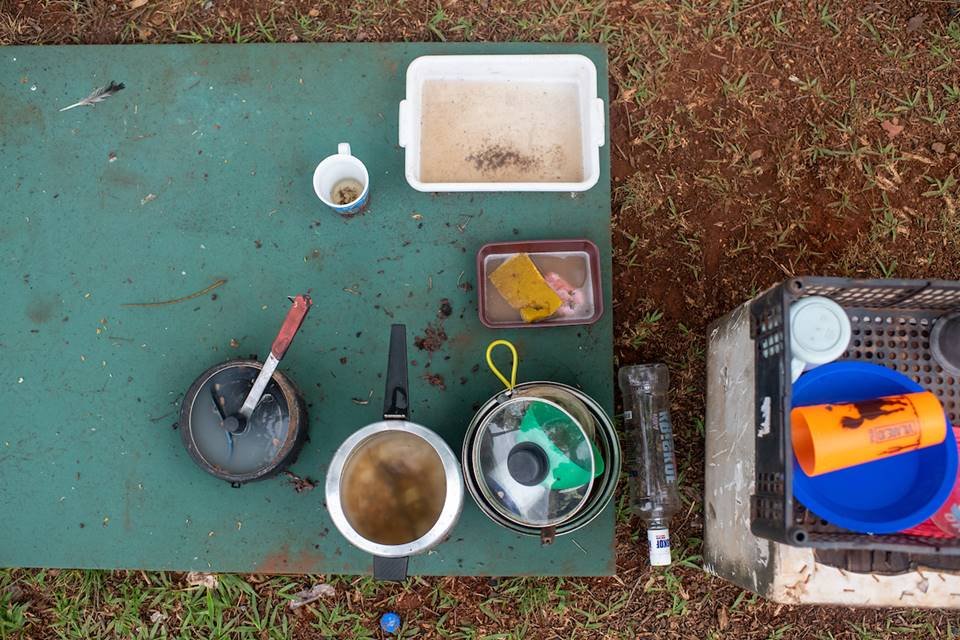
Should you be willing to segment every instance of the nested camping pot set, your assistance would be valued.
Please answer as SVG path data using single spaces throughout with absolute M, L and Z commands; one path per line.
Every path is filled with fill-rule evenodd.
M 597 402 L 573 386 L 547 381 L 517 383 L 518 353 L 512 344 L 501 339 L 490 344 L 485 357 L 493 373 L 504 383 L 504 389 L 483 403 L 467 425 L 459 456 L 430 426 L 416 423 L 410 413 L 405 326 L 393 325 L 390 332 L 382 420 L 358 428 L 341 443 L 329 463 L 325 486 L 326 506 L 333 524 L 350 543 L 373 556 L 374 577 L 400 581 L 406 576 L 408 557 L 428 551 L 446 539 L 462 514 L 465 488 L 480 510 L 505 530 L 540 538 L 543 545 L 584 526 L 600 514 L 613 496 L 622 458 L 613 422 Z M 205 471 L 236 486 L 276 474 L 294 462 L 307 434 L 308 419 L 305 403 L 295 384 L 275 367 L 309 309 L 309 297 L 299 295 L 265 364 L 254 360 L 231 360 L 208 369 L 195 381 L 184 398 L 179 421 L 182 440 L 193 460 Z M 497 346 L 508 349 L 513 359 L 509 379 L 496 368 L 492 357 Z

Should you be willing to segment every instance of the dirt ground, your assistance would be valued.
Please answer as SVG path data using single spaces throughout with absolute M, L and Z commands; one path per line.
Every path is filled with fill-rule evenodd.
M 411 0 L 405 2 L 284 0 L 0 0 L 0 44 L 429 40 L 601 41 L 609 45 L 615 242 L 614 304 L 618 364 L 663 360 L 671 366 L 674 422 L 685 507 L 675 526 L 681 561 L 668 572 L 650 571 L 639 535 L 643 530 L 621 509 L 618 532 L 618 572 L 616 578 L 571 580 L 414 579 L 401 586 L 377 586 L 364 579 L 333 581 L 339 595 L 292 612 L 271 605 L 310 580 L 291 578 L 221 578 L 219 620 L 241 620 L 227 629 L 187 614 L 208 605 L 165 593 L 181 589 L 183 577 L 159 574 L 10 571 L 0 579 L 0 633 L 34 638 L 120 635 L 116 610 L 97 605 L 133 593 L 156 594 L 130 612 L 130 634 L 226 637 L 277 637 L 377 637 L 376 616 L 391 607 L 405 617 L 404 637 L 845 639 L 957 637 L 960 615 L 939 611 L 803 608 L 770 604 L 704 573 L 701 568 L 705 329 L 708 323 L 772 284 L 795 275 L 960 279 L 960 219 L 957 212 L 960 135 L 960 4 L 951 0 L 827 1 L 725 0 L 605 1 Z M 264 627 L 248 622 L 251 608 L 260 616 L 280 610 Z

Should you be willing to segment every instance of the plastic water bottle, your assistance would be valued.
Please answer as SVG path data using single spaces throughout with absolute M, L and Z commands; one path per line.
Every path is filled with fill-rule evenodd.
M 626 466 L 630 483 L 631 509 L 647 526 L 651 566 L 668 566 L 671 562 L 669 522 L 680 506 L 677 488 L 677 474 L 668 399 L 669 373 L 666 365 L 660 363 L 622 367 L 619 371 L 619 382 L 624 404 L 624 418 L 627 443 L 625 450 Z

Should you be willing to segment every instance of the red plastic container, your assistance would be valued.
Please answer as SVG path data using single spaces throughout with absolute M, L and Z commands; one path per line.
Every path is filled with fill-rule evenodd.
M 906 534 L 925 537 L 950 538 L 960 538 L 960 488 L 960 472 L 958 478 L 951 493 L 944 504 L 928 519 L 915 527 L 902 531 Z M 960 428 L 954 427 L 954 433 L 960 439 Z M 958 449 L 960 449 L 960 441 L 958 441 Z
M 509 328 L 528 328 L 593 324 L 600 318 L 603 312 L 599 250 L 593 242 L 585 239 L 547 240 L 489 243 L 480 248 L 477 255 L 477 282 L 479 318 L 485 326 L 496 329 Z M 489 280 L 489 275 L 501 264 L 517 253 L 527 253 L 543 274 L 555 273 L 583 294 L 583 304 L 568 315 L 556 314 L 547 319 L 531 323 L 523 322 L 518 311 L 509 306 Z

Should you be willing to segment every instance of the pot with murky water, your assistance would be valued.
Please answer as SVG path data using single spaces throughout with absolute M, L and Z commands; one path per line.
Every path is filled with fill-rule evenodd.
M 312 305 L 310 297 L 304 294 L 291 299 L 292 305 L 265 361 L 237 359 L 215 365 L 200 375 L 188 389 L 182 401 L 178 423 L 182 443 L 195 463 L 208 473 L 235 486 L 269 477 L 285 469 L 295 460 L 307 436 L 307 412 L 303 397 L 291 379 L 277 368 Z
M 393 325 L 391 331 L 383 420 L 363 427 L 347 438 L 334 454 L 326 478 L 326 502 L 332 521 L 343 536 L 356 547 L 373 555 L 374 578 L 386 580 L 403 580 L 407 574 L 408 557 L 425 552 L 445 540 L 461 514 L 464 490 L 459 462 L 450 447 L 432 430 L 408 420 L 409 402 L 405 326 Z

